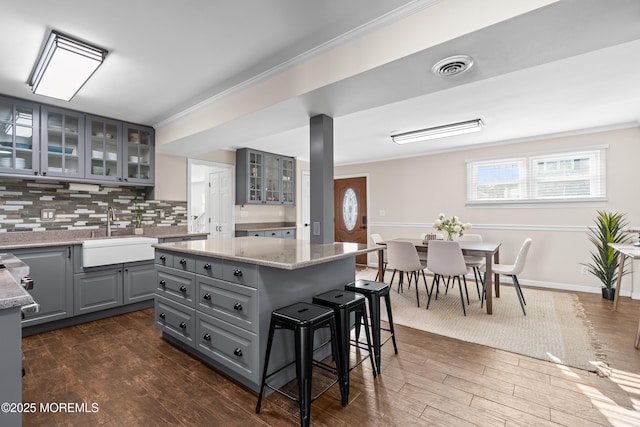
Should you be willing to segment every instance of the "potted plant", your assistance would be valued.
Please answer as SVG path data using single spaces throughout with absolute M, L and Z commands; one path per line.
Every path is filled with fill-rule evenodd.
M 133 213 L 134 227 L 134 234 L 139 235 L 143 234 L 142 221 L 142 214 L 143 212 L 141 207 L 136 196 L 134 199 L 134 208 Z
M 623 265 L 619 272 L 619 258 L 617 252 L 608 245 L 611 243 L 625 243 L 629 241 L 629 237 L 625 235 L 624 229 L 627 225 L 625 215 L 617 212 L 611 212 L 597 211 L 597 215 L 594 221 L 596 227 L 589 227 L 589 241 L 594 245 L 595 250 L 590 253 L 592 262 L 585 264 L 589 272 L 598 278 L 602 283 L 602 296 L 606 299 L 613 300 L 615 295 L 615 290 L 614 285 L 617 280 L 618 274 L 625 274 Z

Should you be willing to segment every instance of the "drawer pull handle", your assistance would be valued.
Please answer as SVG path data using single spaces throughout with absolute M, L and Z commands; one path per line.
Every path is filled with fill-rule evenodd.
M 235 308 L 233 309 L 237 311 L 241 311 L 243 310 L 243 306 L 239 303 L 236 303 L 233 308 Z
M 240 348 L 236 348 L 234 351 L 234 355 L 238 357 L 242 357 L 243 353 L 241 349 Z
M 202 267 L 206 270 L 211 270 L 212 268 L 211 264 L 207 263 Z
M 204 300 L 211 301 L 212 298 L 210 294 L 208 293 L 206 293 L 203 297 Z
M 179 289 L 181 292 L 185 293 L 187 290 L 186 286 L 182 285 Z
M 187 326 L 185 322 L 181 322 L 179 325 L 180 328 L 184 330 L 188 327 Z
M 234 276 L 238 277 L 242 277 L 242 275 L 243 275 L 241 270 L 236 269 L 233 274 Z
M 187 262 L 186 259 L 185 260 L 184 258 L 180 260 L 180 264 L 185 265 L 186 265 Z
M 211 341 L 211 335 L 207 333 L 203 336 L 203 339 L 206 341 Z
M 159 314 L 159 318 L 163 320 L 167 317 L 166 316 L 164 312 L 163 312 Z
M 162 255 L 158 258 L 163 262 L 167 261 L 166 260 L 166 256 Z
M 164 280 L 160 280 L 160 282 L 159 282 L 162 287 L 165 287 L 166 285 L 166 281 Z

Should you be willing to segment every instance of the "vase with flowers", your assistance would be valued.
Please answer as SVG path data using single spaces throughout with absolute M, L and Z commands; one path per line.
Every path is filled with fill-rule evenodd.
M 472 225 L 469 223 L 462 223 L 457 216 L 453 216 L 450 218 L 446 218 L 444 213 L 440 213 L 432 226 L 439 231 L 443 231 L 447 233 L 447 240 L 452 240 L 458 236 L 462 236 L 464 231 L 472 228 Z

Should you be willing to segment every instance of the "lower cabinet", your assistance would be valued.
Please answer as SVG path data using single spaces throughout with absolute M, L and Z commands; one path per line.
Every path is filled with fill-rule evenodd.
M 22 320 L 22 326 L 30 326 L 62 319 L 73 316 L 73 287 L 72 246 L 56 246 L 30 249 L 14 249 L 10 251 L 30 267 L 30 276 L 34 281 L 34 288 L 29 291 L 35 300 L 40 306 L 40 312 L 29 314 Z
M 73 287 L 74 315 L 78 315 L 111 308 L 132 303 L 153 299 L 156 283 L 156 274 L 153 261 L 125 264 L 116 264 L 104 267 L 89 268 L 80 273 L 74 274 Z
M 296 239 L 296 228 L 281 228 L 283 229 L 249 230 L 238 230 L 234 233 L 236 237 L 252 236 L 261 237 L 268 237 L 279 238 Z

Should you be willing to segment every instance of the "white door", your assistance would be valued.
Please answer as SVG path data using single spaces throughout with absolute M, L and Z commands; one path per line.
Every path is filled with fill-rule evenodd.
M 302 171 L 302 181 L 301 194 L 302 202 L 301 209 L 302 231 L 302 240 L 310 240 L 310 172 L 306 171 Z
M 221 171 L 214 172 L 209 175 L 209 185 L 210 189 L 209 194 L 210 216 L 209 230 L 211 238 L 222 237 L 233 237 L 232 232 L 232 211 L 233 207 L 231 204 L 231 179 L 230 181 L 231 172 L 229 168 Z

